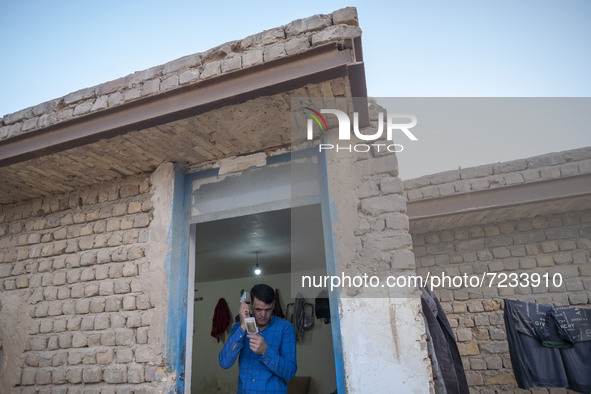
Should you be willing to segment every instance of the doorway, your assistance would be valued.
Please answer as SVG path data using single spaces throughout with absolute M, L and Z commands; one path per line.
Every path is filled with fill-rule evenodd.
M 312 261 L 316 269 L 322 269 L 326 272 L 325 252 L 322 234 L 323 228 L 319 204 L 268 211 L 194 224 L 194 237 L 195 277 L 192 361 L 191 366 L 191 382 L 192 392 L 207 393 L 237 393 L 238 375 L 238 363 L 228 370 L 221 369 L 218 362 L 218 355 L 223 346 L 238 310 L 241 289 L 248 290 L 257 283 L 265 283 L 277 290 L 281 312 L 288 317 L 294 300 L 291 289 L 292 233 L 292 216 L 307 218 L 307 232 L 304 243 L 298 242 L 300 246 L 305 244 L 306 260 Z M 333 393 L 337 388 L 331 323 L 329 319 L 317 319 L 314 312 L 315 298 L 305 298 L 313 313 L 310 327 L 304 329 L 302 340 L 296 344 L 298 368 L 292 387 L 299 385 L 306 387 L 301 393 Z M 226 333 L 222 334 L 219 341 L 211 335 L 214 310 L 221 297 L 227 302 L 232 318 Z M 262 272 L 257 276 L 254 272 L 257 263 Z

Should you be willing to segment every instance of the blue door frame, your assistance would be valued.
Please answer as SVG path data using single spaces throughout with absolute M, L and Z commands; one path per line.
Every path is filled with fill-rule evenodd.
M 168 233 L 168 243 L 170 247 L 166 257 L 165 266 L 169 291 L 168 304 L 168 315 L 166 325 L 167 359 L 167 372 L 176 371 L 177 381 L 175 389 L 176 393 L 184 393 L 185 387 L 185 369 L 187 334 L 188 283 L 189 279 L 189 256 L 191 212 L 192 184 L 194 180 L 219 175 L 216 169 L 187 174 L 181 167 L 175 167 L 174 174 L 174 189 L 172 201 L 172 217 Z M 325 155 L 310 151 L 297 154 L 306 156 L 317 155 L 321 185 L 321 192 L 320 199 L 321 203 L 327 274 L 333 276 L 336 270 L 335 239 L 332 230 L 332 221 L 338 214 L 336 207 L 330 197 L 328 186 L 328 173 Z M 345 393 L 345 378 L 337 294 L 331 294 L 330 300 L 331 320 L 337 387 L 339 393 Z M 289 153 L 268 158 L 268 164 L 291 161 L 293 155 Z

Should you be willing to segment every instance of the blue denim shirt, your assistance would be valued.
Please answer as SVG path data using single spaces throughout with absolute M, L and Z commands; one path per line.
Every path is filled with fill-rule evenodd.
M 256 354 L 250 349 L 247 334 L 240 327 L 240 323 L 235 323 L 228 339 L 219 356 L 219 364 L 226 369 L 232 366 L 239 354 L 239 378 L 238 393 L 287 393 L 287 384 L 295 375 L 297 367 L 296 354 L 296 340 L 294 326 L 285 320 L 272 315 L 270 323 L 260 332 L 268 346 L 263 355 Z

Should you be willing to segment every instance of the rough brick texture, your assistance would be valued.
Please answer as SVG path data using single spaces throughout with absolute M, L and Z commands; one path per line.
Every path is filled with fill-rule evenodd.
M 356 9 L 351 6 L 334 12 L 328 15 L 315 15 L 311 17 L 294 21 L 286 25 L 272 29 L 235 41 L 226 43 L 202 53 L 192 54 L 159 66 L 136 72 L 127 76 L 92 87 L 82 89 L 60 98 L 12 113 L 3 116 L 0 128 L 0 141 L 60 122 L 117 106 L 141 98 L 202 81 L 220 75 L 233 72 L 286 56 L 298 54 L 317 46 L 332 42 L 340 42 L 344 39 L 361 36 Z
M 398 177 L 398 163 L 396 155 L 385 150 L 373 150 L 363 153 L 351 153 L 352 167 L 350 173 L 349 190 L 343 191 L 339 198 L 347 199 L 346 194 L 354 195 L 357 217 L 344 219 L 349 231 L 353 232 L 354 237 L 348 242 L 356 245 L 354 253 L 343 269 L 347 275 L 353 276 L 368 273 L 380 277 L 383 281 L 389 275 L 407 275 L 415 273 L 408 218 L 406 214 L 406 203 L 403 193 L 402 182 Z M 378 112 L 382 109 L 372 105 L 370 109 L 371 123 L 367 130 L 377 129 Z M 343 161 L 336 164 L 342 176 L 344 168 L 348 168 L 349 164 Z M 349 295 L 354 296 L 358 290 L 367 292 L 368 288 L 362 289 L 348 288 Z M 342 151 L 334 155 L 338 158 L 345 157 L 346 153 Z M 379 294 L 388 297 L 393 295 Z
M 542 181 L 551 179 L 562 178 L 591 173 L 591 147 L 544 155 L 502 163 L 493 164 L 453 171 L 438 173 L 404 181 L 405 195 L 408 201 L 413 201 L 446 196 L 473 191 L 485 190 L 514 185 Z
M 67 195 L 61 195 L 0 207 L 0 316 L 6 330 L 1 335 L 6 335 L 14 329 L 22 331 L 22 355 L 18 354 L 18 339 L 16 347 L 8 347 L 9 338 L 1 337 L 5 353 L 18 364 L 11 377 L 14 388 L 4 387 L 5 392 L 80 392 L 116 392 L 158 392 L 158 382 L 146 383 L 145 372 L 146 367 L 158 368 L 164 366 L 161 352 L 148 347 L 154 308 L 151 298 L 151 287 L 144 284 L 152 263 L 147 258 L 149 228 L 153 215 L 151 196 L 151 176 L 146 175 L 129 177 L 114 183 L 98 185 Z
M 550 286 L 523 286 L 512 287 L 509 280 L 500 283 L 498 278 L 489 287 L 488 279 L 482 288 L 447 286 L 435 289 L 435 293 L 440 299 L 455 333 L 472 393 L 517 392 L 531 392 L 518 389 L 512 371 L 505 330 L 502 307 L 504 298 L 541 303 L 590 308 L 591 301 L 591 209 L 557 215 L 538 216 L 533 218 L 455 228 L 447 230 L 412 235 L 418 273 L 424 277 L 444 272 L 448 275 L 475 275 L 480 277 L 484 274 L 508 275 L 513 274 L 549 274 Z M 552 283 L 553 278 L 557 281 L 562 277 L 562 283 L 556 288 Z M 545 389 L 532 389 L 532 393 L 549 392 Z
M 384 149 L 371 149 L 362 153 L 357 153 L 340 142 L 344 149 L 327 151 L 328 192 L 336 213 L 332 219 L 332 235 L 334 240 L 335 274 L 356 278 L 370 277 L 384 284 L 388 277 L 415 275 L 416 271 L 405 201 L 402 192 L 402 184 L 398 177 L 398 163 L 395 154 Z M 375 282 L 366 285 L 344 284 L 339 298 L 340 322 L 344 368 L 347 373 L 346 388 L 348 392 L 428 392 L 433 388 L 419 299 L 410 295 L 416 294 L 417 288 L 392 287 L 382 286 Z M 367 134 L 378 127 L 378 113 L 383 110 L 372 104 L 370 110 L 370 127 L 360 132 Z M 328 133 L 326 143 L 335 145 L 338 141 L 338 133 Z M 392 372 L 376 380 L 375 370 Z M 336 99 L 336 108 L 344 108 L 345 104 Z M 407 378 L 404 371 L 412 371 L 412 378 Z M 355 137 L 350 140 L 352 144 L 362 142 Z M 367 352 L 367 343 L 372 343 L 372 352 Z M 362 341 L 355 340 L 363 330 Z M 368 331 L 367 322 L 371 322 L 372 327 Z

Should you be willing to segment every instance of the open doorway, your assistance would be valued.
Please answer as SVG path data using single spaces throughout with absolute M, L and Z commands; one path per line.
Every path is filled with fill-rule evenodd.
M 291 270 L 292 246 L 291 221 L 292 215 L 310 218 L 305 239 L 306 258 L 314 262 L 317 268 L 326 270 L 325 255 L 322 233 L 323 229 L 319 205 L 310 205 L 302 207 L 269 211 L 195 224 L 195 285 L 192 356 L 191 369 L 191 388 L 193 393 L 236 393 L 238 381 L 238 363 L 228 370 L 221 369 L 218 362 L 218 355 L 223 346 L 228 334 L 222 334 L 220 342 L 211 335 L 213 318 L 216 305 L 221 297 L 227 301 L 232 318 L 228 328 L 228 333 L 238 312 L 241 288 L 248 290 L 257 283 L 265 283 L 277 290 L 281 312 L 288 318 L 291 306 L 294 302 L 291 290 Z M 303 386 L 302 390 L 292 393 L 333 393 L 336 389 L 335 359 L 330 319 L 317 319 L 315 309 L 316 299 L 307 297 L 306 302 L 312 310 L 312 325 L 304 330 L 303 337 L 296 345 L 298 369 L 290 390 Z M 262 272 L 259 276 L 254 274 L 257 261 Z

